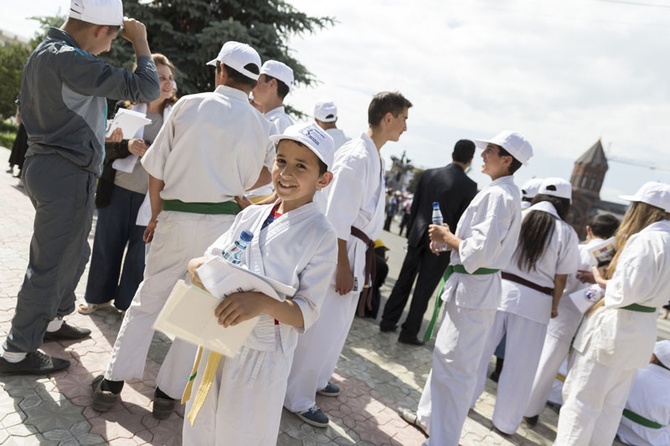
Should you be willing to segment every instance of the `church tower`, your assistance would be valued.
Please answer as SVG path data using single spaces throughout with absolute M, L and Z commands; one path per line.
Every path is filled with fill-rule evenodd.
M 573 193 L 573 200 L 570 213 L 567 220 L 577 232 L 581 240 L 585 238 L 585 227 L 591 215 L 591 210 L 593 206 L 600 201 L 600 191 L 608 168 L 608 164 L 601 141 L 599 139 L 595 144 L 584 153 L 575 163 L 570 181 L 572 185 Z

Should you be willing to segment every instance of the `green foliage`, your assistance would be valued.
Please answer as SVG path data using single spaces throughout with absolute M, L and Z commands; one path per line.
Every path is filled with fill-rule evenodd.
M 40 31 L 36 33 L 31 41 L 31 47 L 32 49 L 36 48 L 39 43 L 45 38 L 49 28 L 52 27 L 60 28 L 66 20 L 66 15 L 56 15 L 54 16 L 32 17 L 29 19 L 39 22 Z
M 293 68 L 297 83 L 311 85 L 315 79 L 305 66 L 290 54 L 287 42 L 289 36 L 314 32 L 332 24 L 334 19 L 327 17 L 310 17 L 281 0 L 176 0 L 168 1 L 156 0 L 147 4 L 140 4 L 136 1 L 124 1 L 124 15 L 140 20 L 146 25 L 151 51 L 165 54 L 177 67 L 177 81 L 180 95 L 213 90 L 213 69 L 204 64 L 216 56 L 224 42 L 232 40 L 248 43 L 258 51 L 263 60 L 273 59 L 282 61 Z M 112 45 L 112 52 L 102 56 L 113 65 L 131 67 L 134 61 L 132 46 L 119 37 Z
M 22 69 L 30 53 L 30 49 L 20 44 L 11 44 L 7 46 L 0 46 L 0 84 L 3 88 L 0 88 L 0 119 L 5 119 L 15 115 L 16 109 L 15 100 L 20 90 Z

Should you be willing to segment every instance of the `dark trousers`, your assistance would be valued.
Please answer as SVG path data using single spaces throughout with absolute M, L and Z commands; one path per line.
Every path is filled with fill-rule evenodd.
M 29 263 L 21 289 L 18 294 L 16 310 L 4 348 L 11 352 L 33 352 L 42 344 L 44 334 L 50 321 L 73 312 L 75 300 L 74 291 L 85 268 L 90 252 L 87 237 L 90 231 L 94 204 L 95 176 L 60 155 L 51 154 L 28 156 L 23 167 L 23 178 L 25 189 L 35 209 L 34 231 L 30 245 Z
M 109 205 L 99 209 L 85 297 L 87 303 L 99 304 L 114 300 L 114 305 L 121 311 L 127 310 L 143 277 L 145 262 L 145 244 L 143 240 L 143 234 L 146 227 L 136 225 L 137 214 L 144 199 L 144 194 L 131 191 L 114 185 L 111 191 Z
M 403 324 L 400 336 L 409 338 L 417 336 L 421 328 L 423 317 L 431 297 L 449 263 L 449 253 L 441 253 L 438 257 L 430 251 L 428 244 L 417 247 L 409 246 L 400 273 L 389 298 L 384 308 L 380 327 L 389 329 L 395 326 L 399 321 L 409 297 L 414 281 L 418 277 L 407 318 Z

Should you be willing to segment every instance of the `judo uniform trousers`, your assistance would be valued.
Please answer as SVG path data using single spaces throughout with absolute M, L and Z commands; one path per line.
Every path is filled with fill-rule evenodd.
M 382 229 L 384 214 L 384 199 L 385 191 L 383 162 L 374 143 L 365 133 L 360 138 L 350 141 L 336 151 L 333 167 L 334 180 L 324 192 L 326 200 L 325 215 L 336 230 L 338 239 L 347 240 L 348 256 L 354 278 L 354 289 L 344 297 L 335 290 L 334 279 L 328 287 L 321 312 L 322 316 L 310 330 L 308 336 L 300 336 L 288 382 L 284 406 L 291 412 L 303 412 L 314 406 L 316 391 L 325 388 L 335 368 L 353 320 L 359 297 L 366 280 L 364 271 L 367 246 L 358 238 L 350 234 L 352 225 L 361 230 L 372 240 L 377 238 Z
M 257 325 L 237 356 L 230 358 L 224 357 L 218 369 L 215 381 L 193 426 L 184 418 L 183 441 L 184 445 L 213 446 L 276 446 L 287 379 L 291 366 L 293 353 L 298 341 L 298 336 L 315 323 L 318 318 L 326 289 L 330 284 L 337 260 L 337 245 L 335 231 L 316 204 L 309 203 L 279 217 L 263 230 L 261 228 L 274 206 L 251 206 L 239 214 L 230 230 L 216 241 L 207 251 L 207 255 L 220 255 L 222 249 L 237 238 L 244 228 L 256 234 L 245 252 L 243 262 L 251 271 L 293 287 L 297 290 L 292 299 L 302 312 L 305 326 L 301 328 L 275 323 L 273 318 L 266 314 L 261 314 Z M 199 387 L 207 360 L 200 361 L 194 389 Z M 187 415 L 195 398 L 190 398 L 186 408 Z
M 492 420 L 495 427 L 508 434 L 515 433 L 521 422 L 530 396 L 533 379 L 535 375 L 552 309 L 552 295 L 536 290 L 515 282 L 503 279 L 502 284 L 502 298 L 486 348 L 480 362 L 477 374 L 477 385 L 472 401 L 472 407 L 484 389 L 488 364 L 491 357 L 502 338 L 506 335 L 505 363 L 498 382 L 496 402 Z M 573 228 L 560 219 L 553 205 L 548 202 L 540 202 L 523 213 L 525 217 L 531 212 L 546 212 L 554 216 L 554 230 L 546 245 L 546 250 L 530 271 L 518 267 L 518 250 L 505 271 L 542 287 L 553 289 L 555 275 L 576 273 L 579 263 L 578 238 Z
M 223 203 L 231 201 L 255 183 L 263 166 L 271 168 L 275 151 L 269 140 L 271 124 L 249 104 L 246 94 L 240 90 L 225 86 L 220 86 L 213 92 L 185 96 L 180 99 L 152 145 L 142 159 L 143 166 L 151 176 L 164 181 L 165 186 L 160 193 L 162 200 L 178 200 L 184 203 Z M 105 375 L 106 379 L 116 381 L 142 378 L 146 359 L 153 333 L 152 326 L 177 280 L 184 277 L 189 259 L 201 256 L 207 247 L 229 228 L 234 220 L 234 215 L 212 215 L 190 212 L 163 210 L 159 215 L 152 245 L 147 257 L 144 278 L 122 323 Z M 156 380 L 158 386 L 171 397 L 177 399 L 182 395 L 195 357 L 196 347 L 178 339 L 173 342 Z
M 569 295 L 588 286 L 577 279 L 576 274 L 571 274 L 568 278 L 565 291 L 559 302 L 557 317 L 550 320 L 544 342 L 537 371 L 534 379 L 529 402 L 525 412 L 524 416 L 531 417 L 539 415 L 543 410 L 551 394 L 554 381 L 561 366 L 569 352 L 572 341 L 582 319 L 583 315 L 575 305 Z M 590 248 L 602 242 L 602 239 L 595 238 L 585 244 L 579 246 L 581 263 L 578 269 L 590 271 L 596 262 L 589 253 Z
M 440 297 L 445 301 L 445 316 L 438 332 L 433 353 L 432 369 L 422 393 L 417 413 L 420 421 L 429 427 L 430 437 L 425 444 L 433 446 L 457 446 L 476 385 L 476 372 L 500 301 L 501 291 L 500 273 L 479 275 L 454 273 L 450 276 Z M 511 176 L 506 176 L 493 181 L 476 195 L 459 220 L 456 234 L 462 241 L 459 250 L 451 252 L 451 264 L 461 265 L 471 274 L 480 268 L 501 269 L 506 267 L 516 247 L 521 224 L 520 193 Z
M 648 427 L 630 419 L 625 414 L 621 419 L 617 433 L 620 440 L 629 445 L 640 446 L 648 445 L 655 446 L 664 446 L 670 444 L 670 391 L 670 370 L 655 364 L 650 364 L 645 368 L 637 371 L 634 380 L 625 408 L 638 415 L 663 426 L 659 428 Z
M 642 312 L 624 308 L 632 304 L 658 308 L 667 302 L 668 284 L 670 280 L 670 262 L 666 261 L 670 247 L 670 221 L 665 220 L 650 225 L 638 233 L 631 236 L 623 249 L 613 276 L 608 282 L 605 294 L 605 305 L 585 319 L 574 342 L 575 361 L 568 375 L 563 391 L 564 401 L 559 418 L 556 445 L 611 445 L 615 435 L 632 383 L 637 368 L 644 367 L 650 359 L 656 339 L 656 312 Z

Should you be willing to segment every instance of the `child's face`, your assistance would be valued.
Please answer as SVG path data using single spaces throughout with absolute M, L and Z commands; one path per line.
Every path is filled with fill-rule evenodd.
M 482 153 L 483 162 L 481 172 L 491 177 L 492 181 L 504 176 L 509 175 L 509 167 L 511 163 L 511 156 L 501 156 L 499 153 L 499 147 L 493 144 L 488 144 L 486 148 Z
M 280 212 L 288 212 L 312 201 L 314 195 L 316 191 L 328 185 L 333 175 L 329 172 L 319 175 L 319 160 L 315 153 L 308 148 L 299 144 L 294 141 L 285 139 L 280 141 L 277 147 L 275 161 L 272 171 L 272 179 L 277 195 L 281 200 Z

